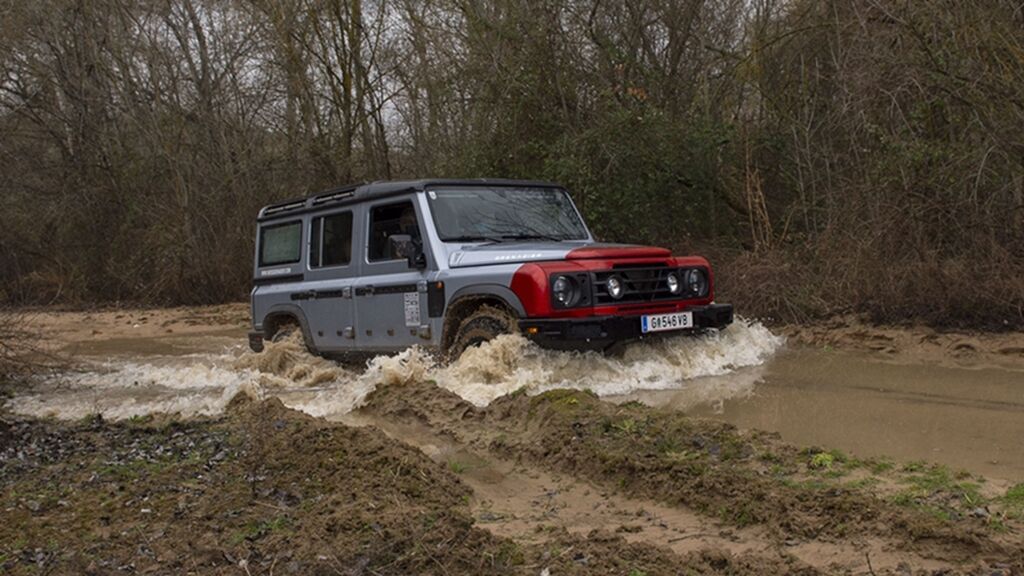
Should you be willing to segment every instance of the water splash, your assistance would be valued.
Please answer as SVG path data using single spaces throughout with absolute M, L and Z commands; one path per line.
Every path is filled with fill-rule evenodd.
M 783 338 L 773 334 L 760 323 L 739 319 L 726 330 L 695 336 L 682 336 L 628 345 L 621 357 L 608 357 L 593 352 L 581 353 L 558 352 L 539 348 L 518 336 L 503 336 L 467 352 L 455 363 L 436 372 L 435 381 L 478 406 L 487 405 L 496 398 L 522 388 L 531 394 L 557 388 L 572 388 L 592 391 L 600 396 L 622 395 L 637 390 L 659 390 L 679 388 L 693 378 L 725 374 L 740 368 L 762 364 L 784 343 Z
M 348 367 L 307 353 L 300 336 L 269 344 L 263 353 L 241 352 L 101 363 L 92 371 L 41 384 L 34 393 L 10 399 L 9 408 L 17 413 L 72 419 L 98 413 L 113 420 L 159 412 L 195 416 L 221 413 L 234 395 L 243 392 L 257 398 L 278 397 L 289 406 L 317 416 L 343 415 L 359 407 L 377 386 L 432 380 L 480 407 L 501 396 L 523 388 L 532 394 L 556 388 L 588 389 L 601 396 L 619 396 L 640 390 L 680 389 L 696 378 L 730 373 L 740 368 L 763 364 L 784 342 L 759 323 L 739 319 L 726 330 L 697 336 L 683 336 L 629 345 L 621 356 L 606 357 L 596 353 L 570 353 L 541 349 L 520 336 L 503 336 L 466 352 L 457 362 L 440 366 L 429 353 L 415 346 L 398 354 L 377 356 L 361 368 Z

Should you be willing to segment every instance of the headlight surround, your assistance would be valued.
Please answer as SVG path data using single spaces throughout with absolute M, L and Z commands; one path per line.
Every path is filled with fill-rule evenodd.
M 666 284 L 671 294 L 677 295 L 681 292 L 683 288 L 683 284 L 680 280 L 679 275 L 675 272 L 670 272 L 666 278 Z
M 685 286 L 689 295 L 698 297 L 707 295 L 708 289 L 708 281 L 706 273 L 700 269 L 691 269 L 685 272 Z
M 551 286 L 552 294 L 554 301 L 558 306 L 566 308 L 572 307 L 579 301 L 580 295 L 579 287 L 575 279 L 567 275 L 558 275 L 552 281 Z
M 624 285 L 621 279 L 617 276 L 611 276 L 606 281 L 606 288 L 609 295 L 616 300 L 621 299 L 624 293 Z

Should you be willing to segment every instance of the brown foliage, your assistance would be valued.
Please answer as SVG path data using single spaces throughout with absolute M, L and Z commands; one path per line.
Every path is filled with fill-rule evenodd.
M 608 240 L 725 247 L 736 269 L 764 270 L 764 281 L 781 281 L 774 265 L 789 266 L 785 303 L 750 299 L 752 310 L 791 319 L 849 308 L 892 320 L 921 318 L 940 323 L 1021 325 L 1024 319 L 1024 125 L 1019 86 L 1024 85 L 1024 16 L 1017 1 L 999 0 L 981 3 L 811 0 L 642 0 L 635 2 L 454 2 L 447 0 L 228 2 L 220 0 L 173 0 L 169 2 L 50 0 L 18 4 L 0 14 L 0 195 L 0 291 L 10 301 L 143 300 L 158 302 L 205 302 L 245 297 L 251 266 L 253 215 L 265 203 L 353 180 L 433 176 L 500 176 L 554 179 L 569 185 L 596 233 Z
M 22 312 L 5 307 L 0 307 L 0 389 L 8 385 L 16 383 L 35 374 L 52 368 L 55 364 L 55 358 L 42 352 L 38 346 L 38 335 L 31 329 L 29 316 Z

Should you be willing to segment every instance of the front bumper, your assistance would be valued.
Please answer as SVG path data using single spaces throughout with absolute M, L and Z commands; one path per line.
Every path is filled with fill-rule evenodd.
M 578 318 L 548 319 L 524 319 L 519 321 L 519 329 L 526 337 L 544 347 L 561 350 L 590 350 L 605 351 L 620 343 L 636 340 L 690 333 L 711 328 L 719 329 L 733 323 L 733 306 L 729 304 L 710 304 L 703 306 L 695 306 L 685 310 L 693 313 L 694 328 L 645 334 L 641 332 L 640 316 L 601 316 Z

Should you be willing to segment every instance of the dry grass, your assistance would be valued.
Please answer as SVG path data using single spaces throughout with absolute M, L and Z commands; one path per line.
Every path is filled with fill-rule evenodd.
M 32 328 L 32 319 L 30 314 L 10 307 L 0 307 L 0 390 L 22 383 L 32 376 L 42 373 L 56 370 L 62 366 L 63 362 L 51 353 L 42 350 L 39 344 L 39 336 Z
M 955 256 L 923 258 L 898 251 L 870 251 L 852 243 L 844 245 L 817 243 L 758 252 L 711 251 L 716 269 L 716 292 L 721 300 L 734 303 L 741 314 L 783 323 L 797 323 L 839 314 L 860 314 L 877 323 L 923 323 L 938 328 L 973 328 L 993 330 L 1017 329 L 1024 325 L 1024 263 L 1015 260 L 1009 252 L 998 246 L 966 251 Z

